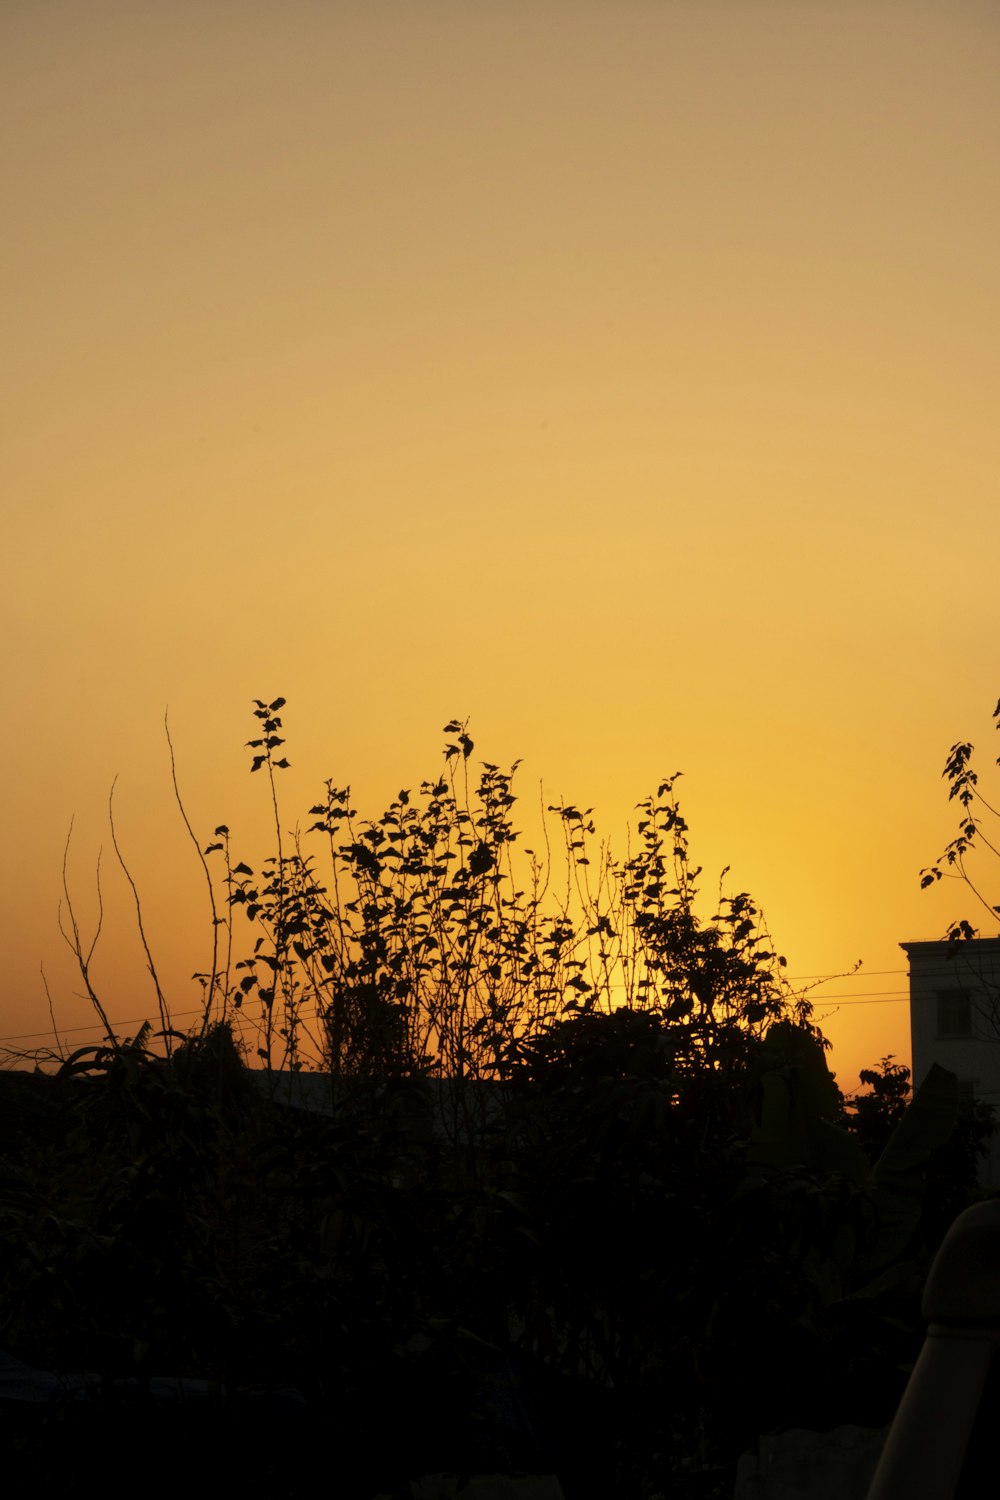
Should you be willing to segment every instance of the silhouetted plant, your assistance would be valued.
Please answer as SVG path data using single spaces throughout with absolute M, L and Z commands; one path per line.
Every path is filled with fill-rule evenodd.
M 261 1005 L 261 1058 L 271 1065 L 277 1037 L 292 1068 L 303 1065 L 301 1041 L 310 1014 L 320 1017 L 322 1059 L 335 1075 L 375 1077 L 430 1073 L 455 1078 L 504 1080 L 516 1065 L 524 1040 L 575 1011 L 654 1010 L 677 1023 L 690 1066 L 718 1066 L 785 1011 L 807 1020 L 809 1005 L 791 995 L 755 905 L 745 893 L 720 897 L 716 917 L 705 923 L 695 914 L 697 869 L 692 867 L 672 776 L 639 807 L 638 851 L 619 861 L 605 842 L 595 846 L 591 810 L 551 804 L 565 860 L 558 891 L 548 839 L 544 858 L 529 848 L 518 858 L 513 820 L 515 763 L 507 772 L 489 761 L 469 773 L 474 744 L 463 721 L 448 722 L 443 774 L 399 793 L 379 819 L 360 820 L 347 788 L 328 781 L 307 831 L 326 842 L 326 876 L 297 833 L 283 838 L 274 771 L 289 763 L 273 754 L 282 744 L 281 698 L 254 706 L 263 733 L 250 742 L 254 771 L 267 768 L 278 848 L 257 875 L 246 863 L 232 864 L 225 824 L 205 853 L 224 853 L 228 904 L 242 909 L 259 931 L 250 955 L 236 961 L 237 986 L 222 985 L 224 1007 L 255 996 Z
M 911 1090 L 909 1069 L 889 1055 L 881 1059 L 877 1067 L 860 1070 L 860 1081 L 865 1090 L 856 1093 L 848 1103 L 848 1125 L 858 1139 L 870 1161 L 874 1163 L 884 1148 L 892 1132 L 904 1113 Z
M 957 879 L 965 885 L 979 904 L 994 920 L 1000 912 L 1000 905 L 991 904 L 967 869 L 966 858 L 977 844 L 984 845 L 996 856 L 1000 858 L 1000 849 L 983 833 L 982 821 L 974 809 L 981 808 L 996 818 L 1000 818 L 1000 810 L 985 799 L 978 787 L 978 774 L 972 764 L 973 744 L 960 741 L 951 747 L 942 775 L 949 783 L 949 800 L 958 800 L 962 811 L 958 835 L 950 842 L 937 862 L 921 871 L 920 888 L 926 888 L 946 877 Z M 956 943 L 976 937 L 976 930 L 966 918 L 951 921 L 947 936 Z M 1000 730 L 1000 700 L 992 714 Z
M 338 1464 L 375 1489 L 368 1445 L 350 1441 L 376 1406 L 402 1460 L 380 1489 L 453 1463 L 558 1471 L 566 1494 L 731 1494 L 734 1458 L 758 1433 L 778 1425 L 883 1421 L 920 1339 L 919 1280 L 941 1215 L 965 1205 L 925 1193 L 932 1146 L 944 1161 L 956 1080 L 900 1115 L 905 1073 L 890 1059 L 868 1072 L 854 1123 L 884 1134 L 875 1163 L 843 1127 L 843 1107 L 806 1000 L 793 994 L 753 901 L 723 894 L 704 919 L 673 776 L 640 806 L 634 846 L 620 859 L 598 837 L 590 808 L 552 804 L 542 853 L 518 848 L 513 768 L 475 762 L 466 723 L 447 724 L 443 769 L 369 822 L 355 813 L 349 789 L 329 781 L 304 833 L 287 831 L 277 791 L 284 699 L 255 700 L 251 771 L 267 770 L 276 849 L 257 871 L 232 856 L 229 826 L 220 823 L 203 857 L 224 869 L 199 1023 L 185 1037 L 161 1022 L 172 1049 L 164 1059 L 149 1028 L 64 1059 L 51 1104 L 0 1148 L 0 1301 L 3 1336 L 29 1358 L 142 1378 L 161 1368 L 210 1377 L 235 1401 L 251 1382 L 295 1383 L 338 1416 Z M 248 1012 L 258 1024 L 257 1056 L 272 1069 L 324 1062 L 332 1074 L 328 1118 L 277 1106 L 250 1083 L 237 1033 Z M 88 980 L 90 954 L 69 909 L 67 933 Z

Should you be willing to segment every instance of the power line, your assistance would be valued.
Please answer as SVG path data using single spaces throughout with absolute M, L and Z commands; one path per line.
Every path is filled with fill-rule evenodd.
M 103 1035 L 105 1030 L 98 1022 L 86 1025 L 66 1028 L 60 1026 L 57 1031 L 62 1035 L 99 1032 Z M 40 1032 L 0 1036 L 0 1042 L 31 1039 L 54 1035 L 54 1028 L 50 1027 Z M 139 1018 L 121 1019 L 110 1022 L 112 1029 L 133 1025 L 141 1025 L 152 1019 L 149 1015 Z M 175 1013 L 178 1019 L 182 1017 L 200 1014 L 200 1010 L 194 1009 Z
M 871 1004 L 908 1003 L 910 995 L 895 995 L 890 991 L 869 993 L 862 997 L 853 997 L 846 993 L 839 992 L 818 997 L 812 1003 L 820 1007 L 828 1001 L 838 1000 L 843 1004 Z M 0 1036 L 0 1044 L 17 1040 L 33 1040 L 54 1035 L 52 1027 L 42 1031 Z M 103 1029 L 97 1022 L 89 1025 L 57 1029 L 60 1036 L 93 1033 L 105 1034 Z M 835 979 L 848 980 L 856 976 L 842 973 L 832 973 L 825 975 L 805 975 L 787 976 L 789 983 L 811 980 Z M 895 970 L 858 972 L 857 978 L 884 977 L 909 974 L 905 968 Z M 111 1023 L 113 1031 L 125 1026 L 140 1025 L 154 1018 L 144 1017 L 116 1020 Z M 172 1013 L 178 1019 L 203 1014 L 201 1007 Z M 306 1019 L 316 1019 L 320 1012 L 313 1012 Z
M 898 988 L 894 990 L 863 990 L 859 999 L 864 999 L 873 998 L 878 995 L 900 995 Z M 837 991 L 837 995 L 832 995 L 820 996 L 820 999 L 828 999 L 828 1001 L 835 1001 L 841 993 Z M 909 1000 L 909 995 L 902 997 Z
M 18 1040 L 30 1040 L 47 1037 L 53 1037 L 57 1031 L 59 1037 L 83 1033 L 106 1035 L 106 1030 L 97 1022 L 85 1026 L 49 1028 L 40 1032 L 0 1036 L 0 1043 Z M 151 1022 L 155 1018 L 149 1015 L 138 1018 L 113 1020 L 110 1024 L 110 1029 L 117 1034 L 119 1028 Z M 188 1010 L 170 1013 L 170 1020 L 203 1015 L 202 1007 Z M 305 1019 L 310 1020 L 318 1018 L 319 1011 L 305 1012 Z M 235 1012 L 239 1017 L 247 1014 L 241 1010 Z
M 847 1005 L 902 1004 L 909 1004 L 909 996 L 890 997 L 882 999 L 840 999 L 836 996 L 828 997 L 831 1001 L 839 1001 L 837 1009 Z M 827 1001 L 819 1001 L 815 1002 L 816 1008 L 822 1008 Z
M 909 972 L 905 968 L 886 971 L 859 970 L 855 973 L 835 972 L 826 974 L 798 975 L 787 976 L 790 982 L 800 982 L 806 980 L 842 979 L 847 980 L 854 978 L 865 979 L 869 977 L 883 977 L 893 975 L 904 975 Z

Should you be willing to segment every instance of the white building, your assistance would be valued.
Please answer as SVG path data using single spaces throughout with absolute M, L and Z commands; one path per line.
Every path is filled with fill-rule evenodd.
M 1000 937 L 962 941 L 908 942 L 900 945 L 908 957 L 910 972 L 910 1013 L 913 1085 L 918 1087 L 934 1062 L 957 1073 L 963 1094 L 995 1107 L 1000 1120 Z M 1000 1186 L 1000 1140 L 994 1137 L 991 1156 L 983 1165 L 983 1179 Z

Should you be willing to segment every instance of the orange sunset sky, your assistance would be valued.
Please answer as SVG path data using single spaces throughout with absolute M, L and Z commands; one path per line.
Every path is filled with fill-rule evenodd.
M 109 847 L 106 801 L 115 774 L 118 836 L 142 895 L 148 935 L 176 1016 L 195 1006 L 210 939 L 202 877 L 173 802 L 162 722 L 168 704 L 182 790 L 203 844 L 222 821 L 251 865 L 267 851 L 267 787 L 247 773 L 251 698 L 283 696 L 289 760 L 281 790 L 290 827 L 333 777 L 368 815 L 437 769 L 444 722 L 468 715 L 478 757 L 513 762 L 529 819 L 539 793 L 588 805 L 619 848 L 636 802 L 674 770 L 709 902 L 721 867 L 758 899 L 794 977 L 863 970 L 814 994 L 842 1086 L 887 1052 L 910 1061 L 902 940 L 934 938 L 976 906 L 957 886 L 917 887 L 958 821 L 939 775 L 952 742 L 975 740 L 984 773 L 1000 750 L 990 716 L 1000 691 L 998 639 L 1000 284 L 1000 10 L 964 0 L 379 0 L 7 1 L 0 17 L 0 108 L 3 114 L 3 628 L 4 634 L 2 1035 L 50 1041 L 43 961 L 61 1034 L 82 1046 L 98 1032 L 56 925 L 64 841 L 74 815 L 69 876 L 85 931 L 95 919 L 95 862 L 103 844 L 105 923 L 92 974 L 113 1019 L 156 1017 L 127 890 Z

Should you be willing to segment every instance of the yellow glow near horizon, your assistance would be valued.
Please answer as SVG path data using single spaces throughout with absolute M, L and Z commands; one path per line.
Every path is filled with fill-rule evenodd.
M 590 806 L 617 846 L 636 802 L 674 769 L 708 892 L 722 866 L 760 901 L 792 974 L 862 973 L 830 993 L 906 992 L 899 940 L 934 937 L 971 906 L 950 886 L 921 896 L 916 879 L 955 824 L 938 777 L 949 744 L 970 737 L 991 757 L 989 712 L 997 697 L 998 199 L 1000 21 L 987 5 L 793 0 L 411 5 L 290 0 L 286 6 L 53 1 L 0 20 L 7 302 L 0 382 L 9 426 L 3 461 L 8 723 L 3 744 L 7 969 L 0 1032 L 44 1032 L 49 1019 L 37 965 L 44 960 L 61 1028 L 93 1023 L 54 925 L 65 831 L 76 812 L 71 868 L 82 910 L 92 913 L 96 849 L 105 844 L 106 928 L 94 965 L 114 1015 L 148 1014 L 151 996 L 105 827 L 108 786 L 118 772 L 118 823 L 176 1011 L 184 1010 L 207 945 L 201 880 L 172 802 L 161 724 L 169 703 L 185 797 L 204 844 L 219 821 L 260 851 L 268 814 L 242 754 L 253 696 L 287 697 L 289 820 L 302 816 L 328 775 L 353 785 L 365 813 L 436 768 L 441 724 L 468 715 L 479 752 L 503 764 L 522 756 L 521 795 L 533 807 L 536 785 Z M 905 1004 L 844 1004 L 824 1020 L 842 1083 L 889 1051 L 909 1061 Z

